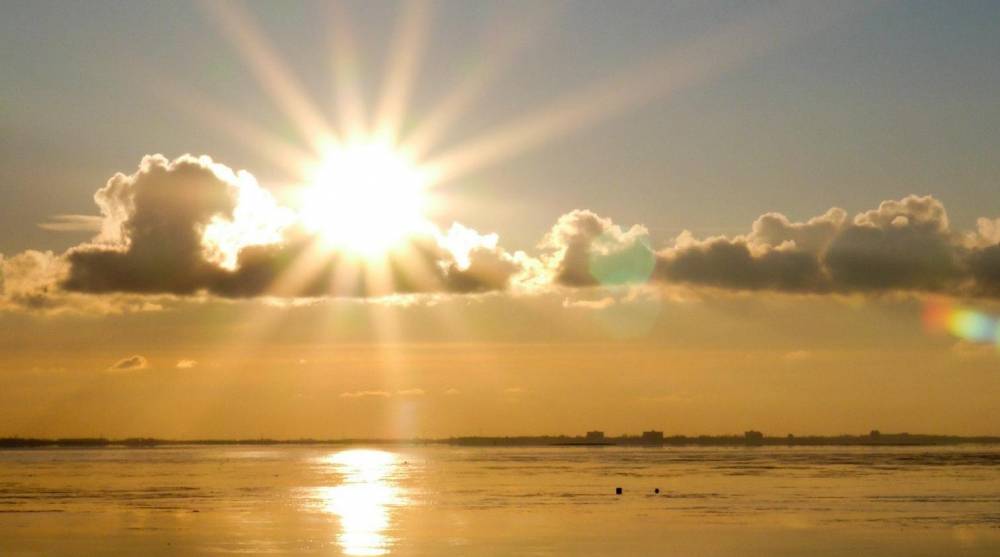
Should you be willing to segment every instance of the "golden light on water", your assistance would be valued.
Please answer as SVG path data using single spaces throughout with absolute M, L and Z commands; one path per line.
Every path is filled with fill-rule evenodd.
M 398 458 L 391 453 L 375 450 L 362 450 L 352 449 L 333 454 L 322 460 L 343 475 L 342 483 L 338 486 L 319 488 L 316 494 L 320 500 L 322 510 L 339 518 L 341 530 L 337 537 L 337 541 L 345 555 L 367 556 L 384 555 L 390 551 L 393 540 L 389 531 L 392 525 L 393 508 L 408 504 L 402 489 L 395 482 L 394 478 L 398 470 Z

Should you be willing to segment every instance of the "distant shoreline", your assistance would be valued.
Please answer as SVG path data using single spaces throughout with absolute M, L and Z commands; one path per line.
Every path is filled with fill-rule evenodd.
M 652 439 L 636 436 L 606 437 L 595 439 L 584 436 L 519 436 L 497 437 L 474 436 L 433 439 L 273 439 L 264 438 L 248 439 L 188 439 L 128 438 L 119 439 L 97 438 L 38 438 L 16 437 L 0 438 L 0 449 L 61 448 L 142 448 L 184 446 L 316 446 L 393 445 L 408 446 L 441 445 L 477 447 L 608 447 L 627 446 L 654 447 L 658 446 L 671 447 L 701 446 L 710 447 L 743 446 L 861 446 L 865 447 L 942 446 L 977 444 L 1000 444 L 1000 436 L 961 436 L 893 433 L 860 435 L 816 436 L 771 436 L 753 435 L 749 432 L 743 435 L 701 436 L 665 436 L 660 439 Z

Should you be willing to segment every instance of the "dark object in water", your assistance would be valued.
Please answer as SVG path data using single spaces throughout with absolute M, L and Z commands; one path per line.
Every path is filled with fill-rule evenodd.
M 654 488 L 654 494 L 659 494 L 660 492 L 659 488 Z
M 621 495 L 623 491 L 624 490 L 620 487 L 616 487 L 616 495 Z

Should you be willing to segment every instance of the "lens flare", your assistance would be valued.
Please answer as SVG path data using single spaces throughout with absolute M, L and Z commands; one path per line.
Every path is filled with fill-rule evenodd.
M 997 317 L 968 308 L 959 307 L 948 301 L 934 300 L 926 303 L 923 315 L 924 326 L 928 331 L 936 333 L 946 333 L 968 342 L 994 344 L 1000 349 L 1000 321 Z

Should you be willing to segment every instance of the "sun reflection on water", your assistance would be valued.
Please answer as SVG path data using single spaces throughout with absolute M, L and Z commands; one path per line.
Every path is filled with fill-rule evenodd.
M 342 483 L 338 486 L 318 488 L 317 493 L 323 511 L 339 516 L 341 531 L 337 539 L 345 555 L 370 556 L 386 554 L 391 547 L 392 539 L 386 532 L 391 525 L 392 508 L 407 504 L 402 490 L 393 481 L 398 468 L 397 456 L 384 451 L 351 449 L 332 454 L 322 460 L 343 475 Z

